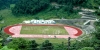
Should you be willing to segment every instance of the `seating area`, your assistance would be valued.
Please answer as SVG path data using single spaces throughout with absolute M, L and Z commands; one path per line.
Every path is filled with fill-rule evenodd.
M 57 23 L 53 20 L 26 20 L 28 21 L 23 21 L 23 23 L 28 24 L 53 24 Z

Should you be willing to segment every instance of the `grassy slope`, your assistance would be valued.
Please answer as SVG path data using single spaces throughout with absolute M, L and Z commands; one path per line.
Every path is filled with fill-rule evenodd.
M 9 25 L 15 24 L 22 23 L 22 21 L 32 19 L 32 17 L 30 17 L 31 15 L 24 16 L 20 16 L 16 17 L 17 16 L 12 15 L 12 13 L 10 9 L 3 9 L 5 10 L 1 10 L 0 13 L 0 14 L 4 19 L 3 18 L 4 24 L 0 24 L 0 26 Z
M 37 34 L 35 35 L 39 34 L 40 36 L 40 34 L 51 35 L 64 35 L 68 34 L 64 28 L 63 26 L 23 26 L 21 30 L 21 34 Z

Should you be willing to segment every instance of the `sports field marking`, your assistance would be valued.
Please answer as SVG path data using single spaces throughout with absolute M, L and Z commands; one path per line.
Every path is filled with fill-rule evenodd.
M 69 35 L 73 35 L 78 33 L 78 31 L 76 29 L 68 27 L 65 26 L 64 28 L 66 29 L 69 34 Z
M 20 29 L 21 31 L 22 26 L 15 26 L 13 27 L 12 27 L 8 30 L 11 32 L 15 34 L 15 35 L 19 35 L 20 33 Z

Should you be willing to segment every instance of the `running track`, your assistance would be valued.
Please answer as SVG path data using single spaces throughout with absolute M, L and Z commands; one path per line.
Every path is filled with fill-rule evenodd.
M 35 26 L 31 24 L 25 25 L 27 24 L 19 24 L 15 25 L 9 26 L 4 29 L 4 33 L 5 31 L 6 33 L 12 35 L 10 36 L 14 37 L 18 38 L 16 37 L 27 38 L 69 38 L 67 37 L 75 38 L 79 37 L 82 33 L 82 31 L 78 28 L 66 25 L 63 25 L 66 30 L 69 34 L 70 35 L 39 35 L 25 34 L 20 34 L 20 29 L 21 31 L 22 26 Z M 51 26 L 60 26 L 58 25 L 50 24 L 52 25 L 48 25 Z M 35 25 L 38 26 L 42 26 L 40 25 Z M 44 24 L 43 26 L 45 26 Z M 61 24 L 61 26 L 62 26 L 62 25 Z

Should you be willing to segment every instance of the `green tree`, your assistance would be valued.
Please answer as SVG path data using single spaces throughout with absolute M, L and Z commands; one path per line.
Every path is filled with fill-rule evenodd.
M 20 38 L 17 38 L 13 39 L 8 45 L 7 44 L 8 48 L 12 48 L 16 50 L 27 50 L 27 48 L 28 44 L 27 46 L 28 43 L 29 42 L 24 39 Z
M 78 50 L 96 50 L 92 47 L 84 47 L 80 49 Z
M 54 50 L 66 50 L 67 48 L 67 46 L 63 41 L 62 44 L 59 44 L 54 47 Z
M 87 2 L 87 0 L 72 0 L 73 5 L 77 6 L 81 6 L 86 4 Z
M 100 49 L 100 20 L 97 22 L 95 22 L 95 27 L 96 31 L 93 33 L 91 33 L 95 36 L 92 38 L 96 39 L 94 40 L 93 41 L 95 49 L 96 50 Z
M 100 16 L 100 9 L 96 11 L 95 14 L 99 16 Z
M 13 50 L 15 49 L 10 49 L 6 46 L 4 46 L 4 47 L 0 49 L 1 50 Z
M 27 44 L 26 40 L 21 40 L 18 45 L 18 50 L 27 50 Z
M 15 6 L 12 10 L 13 13 L 16 14 L 35 14 L 41 11 L 46 9 L 49 5 L 49 1 L 47 0 L 40 0 L 42 1 L 38 0 L 19 0 L 15 5 Z
M 2 46 L 2 43 L 0 42 L 0 50 L 3 46 Z M 0 40 L 1 41 L 1 40 Z
M 0 17 L 0 21 L 3 20 L 2 14 Z
M 0 0 L 0 9 L 4 9 L 10 7 L 10 5 L 9 0 Z
M 33 40 L 29 42 L 29 46 L 28 49 L 31 50 L 38 50 L 37 46 L 38 48 L 38 45 L 35 40 Z
M 53 50 L 53 47 L 52 43 L 49 42 L 49 40 L 44 40 L 46 41 L 42 43 L 41 50 Z
M 19 1 L 17 0 L 9 0 L 7 1 L 11 4 L 14 4 Z

